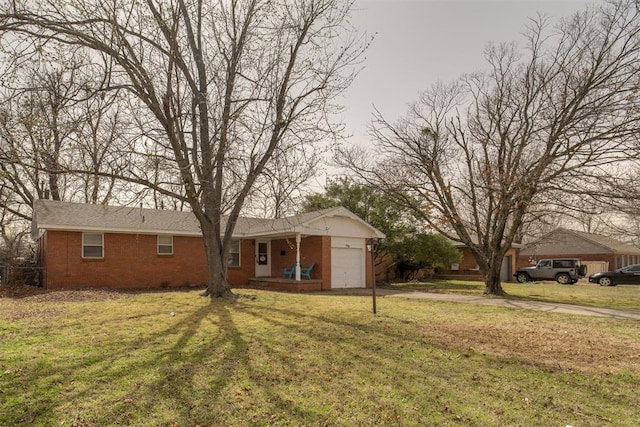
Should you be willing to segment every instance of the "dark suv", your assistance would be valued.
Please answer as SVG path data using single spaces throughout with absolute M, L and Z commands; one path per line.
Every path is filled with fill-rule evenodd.
M 579 259 L 573 258 L 563 258 L 561 259 L 543 259 L 538 262 L 536 266 L 531 267 L 519 268 L 514 275 L 518 282 L 523 283 L 531 281 L 546 280 L 554 280 L 561 284 L 572 284 L 586 275 L 586 266 L 582 265 Z

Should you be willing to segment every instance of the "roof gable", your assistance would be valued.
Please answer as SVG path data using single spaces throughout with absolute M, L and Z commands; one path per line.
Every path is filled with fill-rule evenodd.
M 612 237 L 598 234 L 583 232 L 567 229 L 560 229 L 566 232 L 581 238 L 608 249 L 615 253 L 632 254 L 640 254 L 640 248 L 624 242 L 622 242 Z

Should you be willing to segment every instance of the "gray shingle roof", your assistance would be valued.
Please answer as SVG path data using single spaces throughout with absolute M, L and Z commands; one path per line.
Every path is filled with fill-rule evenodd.
M 559 228 L 558 231 L 562 231 L 591 242 L 607 249 L 612 252 L 630 255 L 640 255 L 640 249 L 630 244 L 625 243 L 608 236 L 585 232 L 562 228 Z
M 190 212 L 155 210 L 130 207 L 121 207 L 91 204 L 85 204 L 46 200 L 36 200 L 34 204 L 34 222 L 38 229 L 58 229 L 96 231 L 101 230 L 119 232 L 163 233 L 174 232 L 188 235 L 192 234 L 197 235 L 201 234 L 198 222 L 194 215 Z
M 199 222 L 193 213 L 189 212 L 137 208 L 75 203 L 47 200 L 36 200 L 34 204 L 33 222 L 32 227 L 34 238 L 38 237 L 39 230 L 53 229 L 58 230 L 116 232 L 122 233 L 163 234 L 189 235 L 200 236 L 201 232 Z M 346 216 L 367 225 L 372 231 L 372 237 L 384 237 L 380 232 L 343 207 L 336 207 L 278 219 L 266 219 L 242 217 L 238 220 L 233 237 L 264 236 L 300 232 L 310 233 L 314 231 L 306 227 L 316 219 L 331 216 Z M 322 234 L 319 229 L 317 234 Z

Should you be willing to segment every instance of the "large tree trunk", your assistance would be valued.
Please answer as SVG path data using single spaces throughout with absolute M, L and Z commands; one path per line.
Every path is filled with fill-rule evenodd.
M 485 289 L 484 294 L 489 295 L 505 295 L 506 293 L 503 289 L 501 285 L 501 268 L 502 264 L 501 260 L 496 260 L 494 259 L 489 261 L 488 265 L 483 275 L 485 284 L 486 285 Z
M 475 245 L 471 242 L 467 243 L 471 251 L 482 272 L 485 285 L 484 294 L 502 296 L 506 294 L 501 285 L 501 272 L 503 259 L 507 249 L 503 247 L 494 247 L 489 249 L 486 247 Z
M 202 296 L 208 296 L 212 299 L 217 298 L 223 298 L 233 302 L 238 298 L 231 290 L 230 284 L 228 280 L 226 260 L 227 262 L 227 256 L 222 253 L 222 248 L 219 236 L 216 236 L 212 229 L 212 226 L 201 223 L 202 231 L 208 270 L 208 278 L 207 289 Z

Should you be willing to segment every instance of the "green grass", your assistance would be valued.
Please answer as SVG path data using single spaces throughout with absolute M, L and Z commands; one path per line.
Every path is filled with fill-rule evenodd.
M 441 302 L 379 298 L 377 316 L 372 316 L 369 297 L 288 294 L 240 290 L 241 299 L 234 304 L 200 298 L 197 291 L 129 294 L 99 293 L 97 298 L 75 298 L 76 293 L 54 293 L 24 298 L 0 298 L 0 425 L 71 426 L 133 425 L 138 426 L 241 426 L 248 425 L 307 426 L 434 425 L 452 426 L 573 425 L 577 426 L 640 425 L 638 385 L 640 378 L 640 339 L 637 322 Z
M 613 287 L 601 287 L 582 280 L 574 285 L 561 285 L 555 282 L 509 283 L 502 283 L 503 288 L 509 297 L 530 300 L 592 306 L 640 310 L 640 286 L 634 285 L 620 285 Z M 449 293 L 455 293 L 479 296 L 483 294 L 485 287 L 484 283 L 479 281 L 438 280 L 427 282 L 415 282 L 392 284 L 393 288 L 419 290 L 428 292 Z

